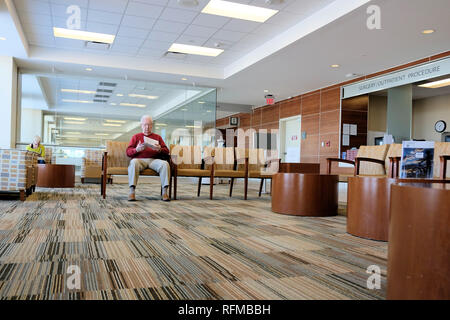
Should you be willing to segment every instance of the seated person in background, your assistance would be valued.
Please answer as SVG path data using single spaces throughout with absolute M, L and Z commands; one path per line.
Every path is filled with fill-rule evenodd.
M 131 139 L 126 152 L 128 156 L 132 158 L 128 168 L 128 174 L 130 190 L 128 200 L 131 201 L 135 201 L 135 189 L 140 172 L 145 169 L 149 168 L 157 172 L 160 176 L 163 192 L 162 201 L 169 201 L 168 191 L 169 181 L 170 167 L 168 162 L 157 158 L 163 154 L 168 155 L 169 151 L 160 135 L 152 133 L 153 121 L 151 116 L 145 115 L 141 117 L 141 127 L 143 132 L 134 135 Z
M 40 137 L 36 135 L 32 143 L 26 147 L 26 150 L 29 151 L 39 154 L 38 163 L 43 164 L 45 164 L 45 148 L 41 143 L 40 145 L 41 139 Z

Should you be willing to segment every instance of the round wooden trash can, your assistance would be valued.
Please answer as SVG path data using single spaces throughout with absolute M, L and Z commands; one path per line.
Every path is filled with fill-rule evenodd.
M 391 185 L 397 180 L 388 178 L 356 176 L 358 177 L 348 177 L 347 210 L 347 232 L 352 235 L 373 240 L 388 241 L 389 225 L 390 199 L 390 191 Z
M 73 188 L 75 183 L 75 165 L 47 164 L 38 164 L 38 172 L 37 187 L 56 188 Z
M 415 299 L 419 300 L 428 299 L 450 299 L 450 184 L 420 184 L 410 185 L 401 184 L 391 186 L 391 211 L 389 235 L 387 281 L 387 299 Z
M 332 175 L 309 174 L 287 173 L 278 173 L 273 176 L 272 181 L 272 211 L 276 213 L 303 216 L 316 216 L 316 217 L 337 215 L 338 203 L 338 175 Z

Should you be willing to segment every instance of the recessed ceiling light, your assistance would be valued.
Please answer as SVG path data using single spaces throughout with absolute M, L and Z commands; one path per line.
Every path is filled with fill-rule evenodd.
M 182 81 L 187 81 L 189 79 L 185 78 L 181 78 Z
M 4 37 L 0 37 L 0 40 L 5 41 L 6 41 L 6 38 Z
M 158 123 L 154 125 L 163 126 L 167 126 L 167 124 L 163 123 Z
M 92 71 L 94 69 L 90 68 L 86 68 L 85 70 L 88 71 Z
M 270 91 L 268 90 L 264 90 L 265 93 L 268 93 Z
M 115 123 L 126 123 L 126 121 L 124 120 L 105 120 L 106 122 Z
M 269 9 L 261 7 L 253 6 L 226 1 L 218 0 L 212 0 L 208 4 L 201 12 L 204 13 L 228 17 L 233 18 L 246 20 L 258 22 L 264 22 L 274 15 L 279 11 L 277 10 Z
M 110 105 L 113 105 L 114 106 L 118 104 L 114 103 L 110 103 Z
M 419 87 L 430 88 L 439 88 L 447 86 L 450 86 L 450 78 L 446 79 L 445 79 L 428 83 L 420 85 L 419 86 Z
M 63 102 L 74 103 L 84 103 L 89 104 L 93 103 L 93 101 L 81 100 L 64 99 L 63 99 L 62 100 Z
M 103 123 L 103 126 L 107 126 L 118 127 L 122 126 L 122 124 L 108 123 Z
M 100 136 L 107 136 L 110 134 L 104 133 L 95 133 L 95 135 Z
M 122 94 L 117 94 L 117 96 L 121 97 L 125 95 Z
M 144 108 L 147 106 L 143 104 L 138 104 L 124 103 L 120 103 L 121 107 L 122 106 L 137 107 Z
M 205 104 L 205 102 L 204 101 L 200 101 L 197 103 L 201 104 Z
M 80 121 L 84 121 L 88 119 L 84 118 L 70 117 L 64 117 L 64 120 L 69 120 Z
M 338 64 L 334 64 L 330 66 L 333 68 L 338 68 L 341 66 Z
M 89 41 L 104 43 L 113 44 L 115 37 L 115 35 L 106 34 L 90 32 L 79 30 L 72 29 L 58 28 L 54 27 L 53 29 L 55 37 L 58 37 L 78 40 Z
M 90 94 L 95 94 L 98 92 L 94 91 L 84 90 L 66 89 L 61 89 L 61 92 L 75 93 Z
M 183 44 L 173 43 L 169 49 L 167 50 L 170 52 L 184 53 L 189 54 L 207 56 L 215 57 L 221 54 L 225 50 L 220 49 L 204 47 L 200 46 L 187 45 Z
M 210 110 L 205 111 L 208 113 L 209 113 L 213 112 Z
M 426 29 L 428 30 L 423 30 L 422 33 L 425 34 L 431 34 L 435 32 L 435 30 L 433 29 Z
M 78 132 L 65 132 L 67 134 L 69 134 L 78 135 L 82 133 Z
M 181 109 L 181 111 L 188 111 L 186 110 L 188 109 L 185 108 Z
M 160 97 L 156 96 L 145 95 L 137 94 L 130 94 L 127 96 L 132 97 L 139 98 L 143 98 L 151 100 L 157 99 Z

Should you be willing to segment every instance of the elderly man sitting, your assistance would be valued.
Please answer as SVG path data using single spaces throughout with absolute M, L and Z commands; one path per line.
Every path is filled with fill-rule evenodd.
M 140 172 L 145 169 L 149 168 L 155 171 L 160 175 L 161 183 L 163 190 L 162 201 L 169 201 L 168 189 L 169 183 L 170 166 L 168 162 L 157 158 L 164 154 L 169 154 L 169 151 L 160 135 L 152 133 L 153 121 L 151 116 L 145 115 L 141 117 L 141 123 L 142 133 L 135 134 L 131 139 L 126 151 L 128 156 L 132 158 L 128 168 L 128 174 L 130 190 L 128 200 L 131 201 L 135 201 L 135 189 Z

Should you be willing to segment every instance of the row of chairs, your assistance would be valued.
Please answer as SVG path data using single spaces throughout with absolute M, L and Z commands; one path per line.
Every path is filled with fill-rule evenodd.
M 279 163 L 279 159 L 272 156 L 269 150 L 226 147 L 220 148 L 205 147 L 202 155 L 201 146 L 187 146 L 171 145 L 170 150 L 173 171 L 172 174 L 174 181 L 174 198 L 176 201 L 177 193 L 177 181 L 178 177 L 199 177 L 198 184 L 197 196 L 200 196 L 202 181 L 203 178 L 210 178 L 210 199 L 213 199 L 214 178 L 230 178 L 230 183 L 229 196 L 232 196 L 234 183 L 236 179 L 244 179 L 244 199 L 247 200 L 248 186 L 248 178 L 255 178 L 260 179 L 259 197 L 261 195 L 262 189 L 265 179 L 272 179 L 272 175 L 278 171 Z
M 197 195 L 200 195 L 202 182 L 203 178 L 210 178 L 210 199 L 213 199 L 214 178 L 230 178 L 230 188 L 229 195 L 232 196 L 233 187 L 236 179 L 244 179 L 244 198 L 247 199 L 248 187 L 248 178 L 254 178 L 261 179 L 259 191 L 259 196 L 261 196 L 262 188 L 265 180 L 272 179 L 272 175 L 278 171 L 279 163 L 278 154 L 262 149 L 252 149 L 225 147 L 223 148 L 205 147 L 202 154 L 201 146 L 190 146 L 170 145 L 170 154 L 162 159 L 169 161 L 171 168 L 170 189 L 170 196 L 172 196 L 172 184 L 173 186 L 173 199 L 176 200 L 177 194 L 178 177 L 184 177 L 199 178 L 197 191 Z M 127 175 L 130 158 L 127 157 L 126 150 L 129 142 L 107 141 L 105 151 L 102 158 L 101 195 L 106 199 L 106 186 L 108 179 L 111 175 Z M 139 174 L 142 176 L 158 176 L 156 172 L 150 169 L 145 169 Z

